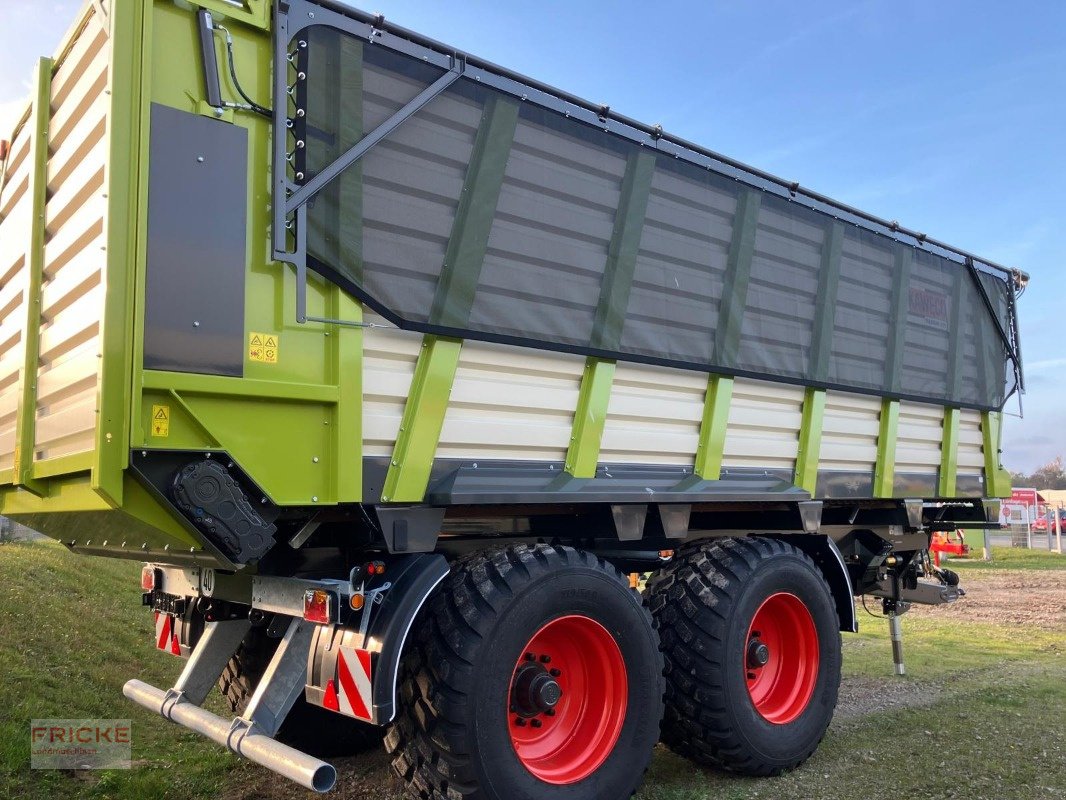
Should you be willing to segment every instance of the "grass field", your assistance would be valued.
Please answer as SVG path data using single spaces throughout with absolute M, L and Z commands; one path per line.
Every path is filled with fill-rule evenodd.
M 885 621 L 863 615 L 861 633 L 845 637 L 845 677 L 838 714 L 818 753 L 801 769 L 777 779 L 750 780 L 699 769 L 660 747 L 639 800 L 720 800 L 834 798 L 986 798 L 1066 798 L 1066 628 L 1057 617 L 1021 616 L 1022 623 L 967 612 L 967 601 L 978 610 L 986 581 L 1036 587 L 1066 584 L 1066 557 L 996 549 L 993 564 L 955 561 L 970 595 L 951 609 L 916 609 L 904 618 L 907 677 L 893 677 Z M 308 795 L 192 734 L 142 711 L 121 696 L 121 684 L 135 675 L 157 686 L 170 686 L 183 663 L 153 650 L 151 617 L 139 604 L 139 564 L 75 556 L 53 543 L 19 543 L 0 546 L 0 798 L 112 798 L 117 799 L 302 798 Z M 102 772 L 53 772 L 29 770 L 29 719 L 51 717 L 132 718 L 134 769 Z M 380 754 L 337 762 L 342 775 L 336 796 L 353 800 L 384 800 L 398 796 Z M 1030 603 L 1026 593 L 1011 590 L 1000 603 Z

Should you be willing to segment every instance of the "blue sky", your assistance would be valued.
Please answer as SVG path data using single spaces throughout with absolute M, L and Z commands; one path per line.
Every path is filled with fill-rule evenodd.
M 718 151 L 989 258 L 1030 271 L 1033 281 L 1020 306 L 1028 388 L 1024 420 L 1008 417 L 1003 461 L 1012 469 L 1030 469 L 1066 451 L 1066 239 L 1066 42 L 1066 2 L 1025 0 L 1006 3 L 989 0 L 871 0 L 859 2 L 703 0 L 699 2 L 541 2 L 534 4 L 490 2 L 442 3 L 426 0 L 374 0 L 375 8 L 391 20 L 696 141 Z M 5 131 L 25 96 L 34 57 L 51 52 L 79 3 L 0 0 L 0 18 L 5 21 L 0 63 L 0 129 Z

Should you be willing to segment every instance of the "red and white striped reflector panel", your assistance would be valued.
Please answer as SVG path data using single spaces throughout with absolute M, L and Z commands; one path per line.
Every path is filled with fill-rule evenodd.
M 172 615 L 156 611 L 155 618 L 156 648 L 160 650 L 180 657 L 181 653 L 180 643 Z
M 372 681 L 372 658 L 369 650 L 341 647 L 338 651 L 336 680 L 332 679 L 328 680 L 323 701 L 324 707 L 368 722 L 373 720 Z

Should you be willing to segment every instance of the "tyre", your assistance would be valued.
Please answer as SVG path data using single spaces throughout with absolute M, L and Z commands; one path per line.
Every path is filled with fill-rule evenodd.
M 836 705 L 841 669 L 841 643 L 838 618 L 830 589 L 816 564 L 797 548 L 775 539 L 745 538 L 690 545 L 680 551 L 675 561 L 648 584 L 649 602 L 659 628 L 666 664 L 667 689 L 662 741 L 677 753 L 705 765 L 756 776 L 776 775 L 800 765 L 814 752 L 826 732 Z
M 381 727 L 364 723 L 308 703 L 301 694 L 290 710 L 275 738 L 281 742 L 320 758 L 342 757 L 354 755 L 381 747 L 384 731 Z M 243 713 L 281 641 L 267 636 L 265 628 L 253 627 L 248 632 L 235 654 L 231 657 L 219 679 L 218 685 L 232 712 L 238 715 Z
M 617 570 L 587 553 L 564 547 L 521 545 L 475 555 L 459 562 L 417 625 L 417 636 L 405 655 L 398 717 L 385 738 L 395 771 L 406 784 L 408 797 L 424 800 L 616 800 L 630 797 L 641 782 L 657 740 L 663 705 L 663 662 L 650 613 Z

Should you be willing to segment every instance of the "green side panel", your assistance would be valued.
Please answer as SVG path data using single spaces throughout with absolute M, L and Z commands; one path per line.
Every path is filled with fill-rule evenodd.
M 419 356 L 394 450 L 382 491 L 382 500 L 388 502 L 421 502 L 425 495 L 457 368 L 463 340 L 431 336 L 426 336 Z
M 322 505 L 361 500 L 362 331 L 323 323 L 297 324 L 295 271 L 270 259 L 271 123 L 258 115 L 241 111 L 219 122 L 248 129 L 247 260 L 245 266 L 245 345 L 253 332 L 278 338 L 276 362 L 254 361 L 246 348 L 242 378 L 143 370 L 143 303 L 133 307 L 132 378 L 131 447 L 150 449 L 226 450 L 273 501 L 281 505 Z M 196 16 L 168 0 L 156 0 L 143 22 L 145 68 L 142 107 L 146 132 L 149 103 L 158 103 L 190 113 L 201 113 L 204 97 Z M 266 104 L 271 96 L 272 44 L 269 32 L 251 22 L 227 24 L 234 38 L 234 56 L 241 83 L 250 96 Z M 360 321 L 361 304 L 329 282 L 311 276 L 307 285 L 307 311 L 310 316 Z M 142 132 L 138 144 L 146 149 L 137 179 L 140 194 L 128 227 L 138 297 L 143 297 L 145 278 L 145 232 L 147 215 L 147 133 Z M 168 433 L 156 436 L 150 423 L 153 405 L 166 405 L 172 415 Z M 227 74 L 224 39 L 216 36 L 224 99 L 237 100 Z M 345 201 L 359 201 L 358 182 L 347 177 L 339 185 Z M 346 91 L 353 76 L 344 76 Z
M 105 308 L 101 323 L 101 367 L 99 397 L 100 418 L 97 426 L 92 485 L 116 504 L 122 504 L 131 440 L 131 420 L 140 400 L 139 392 L 131 392 L 132 370 L 142 337 L 140 326 L 135 324 L 137 270 L 143 270 L 146 244 L 142 232 L 146 223 L 149 102 L 147 93 L 152 74 L 152 7 L 141 0 L 114 0 L 109 5 L 111 54 L 108 171 L 107 252 Z
M 614 360 L 588 358 L 585 366 L 565 466 L 565 471 L 576 478 L 589 478 L 595 476 L 616 365 Z
M 593 346 L 609 350 L 617 350 L 620 346 L 651 187 L 656 158 L 655 153 L 642 150 L 634 153 L 629 157 L 621 187 L 619 205 L 616 212 L 613 232 L 608 251 L 608 257 L 593 329 Z
M 26 281 L 23 291 L 23 355 L 20 392 L 18 396 L 13 467 L 13 482 L 39 495 L 46 493 L 46 486 L 32 477 L 35 446 L 35 428 L 41 318 L 41 288 L 44 265 L 45 213 L 47 197 L 47 181 L 52 62 L 50 58 L 40 58 L 35 67 L 31 115 L 27 127 L 30 136 L 28 157 L 29 171 L 27 193 L 30 203 L 30 219 L 27 231 L 25 266 Z
M 892 391 L 899 391 L 901 384 L 901 375 L 905 343 L 907 312 L 909 300 L 909 281 L 913 255 L 911 249 L 899 243 L 896 249 L 892 279 L 891 318 L 900 321 L 892 328 L 887 345 L 885 364 L 886 375 L 890 376 Z
M 1006 498 L 1011 496 L 1012 491 L 1010 473 L 1000 464 L 1000 452 L 1002 432 L 1002 412 L 984 412 L 981 423 L 985 461 L 985 494 L 990 497 Z
M 943 497 L 954 497 L 956 492 L 957 464 L 959 440 L 960 412 L 959 408 L 946 408 L 943 423 L 943 435 L 941 447 L 942 454 L 938 485 L 938 496 Z
M 811 374 L 817 381 L 827 381 L 836 313 L 836 301 L 841 269 L 841 255 L 844 232 L 843 224 L 834 220 L 827 226 L 823 243 L 812 334 L 811 357 Z
M 452 327 L 461 327 L 467 324 L 475 296 L 518 119 L 519 104 L 516 100 L 493 94 L 485 105 L 460 198 L 430 316 L 431 322 Z
M 734 379 L 718 375 L 710 375 L 708 381 L 708 385 L 694 470 L 697 475 L 708 480 L 716 480 L 720 478 Z
M 818 469 L 826 396 L 826 391 L 817 389 L 809 388 L 805 390 L 795 472 L 794 483 L 814 495 L 817 485 Z
M 733 227 L 733 236 L 728 253 L 720 312 L 715 339 L 713 361 L 718 364 L 736 363 L 749 283 L 761 197 L 758 191 L 745 187 L 739 192 Z
M 873 492 L 873 496 L 881 498 L 892 498 L 894 493 L 895 463 L 900 405 L 900 401 L 892 399 L 884 398 L 881 407 Z

